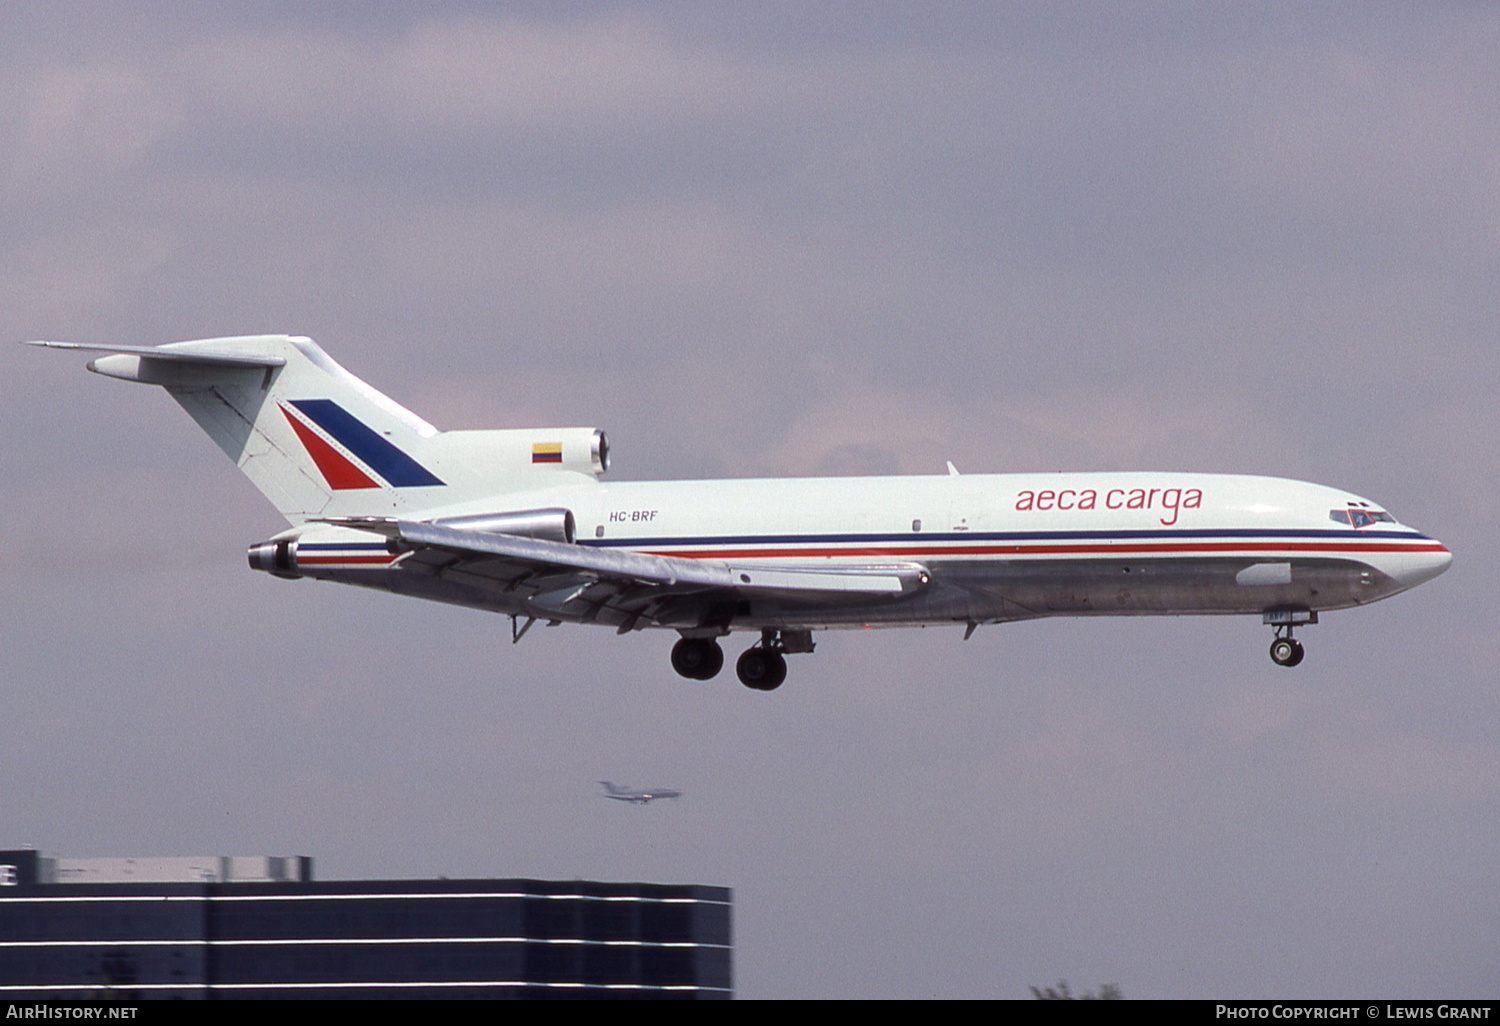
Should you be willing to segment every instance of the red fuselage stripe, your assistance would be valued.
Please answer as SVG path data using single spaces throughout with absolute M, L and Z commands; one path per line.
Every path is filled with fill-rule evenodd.
M 1285 552 L 1322 552 L 1342 554 L 1388 552 L 1446 552 L 1446 548 L 1439 543 L 1367 543 L 1333 544 L 1322 542 L 1216 543 L 1189 542 L 1185 543 L 1155 543 L 1008 545 L 995 544 L 910 546 L 700 549 L 650 549 L 647 554 L 697 559 L 816 556 L 942 556 L 965 555 L 1083 555 L 1237 553 L 1272 555 Z

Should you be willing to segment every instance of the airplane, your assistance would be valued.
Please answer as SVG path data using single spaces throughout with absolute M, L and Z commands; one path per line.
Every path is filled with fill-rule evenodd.
M 684 792 L 676 789 L 633 789 L 627 786 L 621 786 L 608 781 L 600 781 L 606 791 L 605 797 L 635 804 L 647 804 L 653 800 L 660 799 L 679 799 Z
M 596 624 L 624 633 L 651 628 L 677 632 L 670 665 L 684 678 L 711 680 L 725 663 L 720 639 L 739 631 L 757 636 L 736 662 L 737 676 L 748 688 L 770 692 L 785 680 L 787 655 L 813 652 L 815 630 L 961 625 L 965 641 L 982 625 L 1058 616 L 1257 614 L 1273 631 L 1271 659 L 1295 667 L 1306 654 L 1293 632 L 1330 610 L 1361 606 L 1409 589 L 1442 573 L 1453 559 L 1448 549 L 1367 499 L 1338 488 L 1272 477 L 1160 472 L 964 474 L 889 477 L 605 482 L 611 451 L 604 431 L 590 427 L 441 431 L 342 368 L 305 336 L 263 335 L 195 340 L 150 347 L 40 341 L 27 344 L 100 353 L 87 367 L 102 376 L 164 387 L 292 525 L 248 550 L 249 566 L 281 579 L 307 578 L 370 587 L 509 615 L 514 643 L 536 622 Z

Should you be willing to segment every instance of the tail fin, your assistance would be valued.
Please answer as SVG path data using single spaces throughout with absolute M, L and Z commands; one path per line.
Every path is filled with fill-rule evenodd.
M 295 524 L 317 517 L 408 514 L 556 481 L 559 474 L 601 473 L 607 464 L 607 445 L 601 432 L 583 428 L 546 430 L 442 432 L 342 368 L 309 339 L 281 334 L 200 340 L 153 347 L 95 346 L 49 342 L 32 344 L 109 353 L 90 362 L 88 369 L 108 377 L 163 386 L 290 522 Z

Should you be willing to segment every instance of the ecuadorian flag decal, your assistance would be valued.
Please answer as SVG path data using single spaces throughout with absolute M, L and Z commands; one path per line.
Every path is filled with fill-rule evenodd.
M 394 488 L 442 486 L 446 484 L 407 454 L 333 401 L 325 398 L 284 402 L 278 406 L 332 490 L 336 491 L 382 487 L 382 481 Z
M 539 442 L 533 444 L 531 462 L 535 464 L 562 463 L 563 459 L 561 442 Z

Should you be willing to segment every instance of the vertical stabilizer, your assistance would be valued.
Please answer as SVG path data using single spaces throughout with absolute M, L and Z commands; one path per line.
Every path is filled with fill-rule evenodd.
M 409 453 L 440 433 L 431 425 L 343 369 L 309 339 L 281 334 L 201 340 L 156 347 L 65 346 L 108 352 L 88 365 L 100 375 L 163 387 L 289 521 L 299 523 L 313 517 L 398 511 L 442 504 L 445 482 Z
M 556 484 L 590 482 L 607 467 L 608 447 L 602 432 L 587 428 L 442 432 L 344 369 L 308 337 L 260 335 L 181 342 L 155 347 L 98 346 L 51 342 L 33 344 L 106 353 L 90 362 L 88 369 L 105 376 L 163 387 L 292 524 L 319 517 L 408 516 L 496 496 L 496 510 L 504 510 L 503 493 Z

